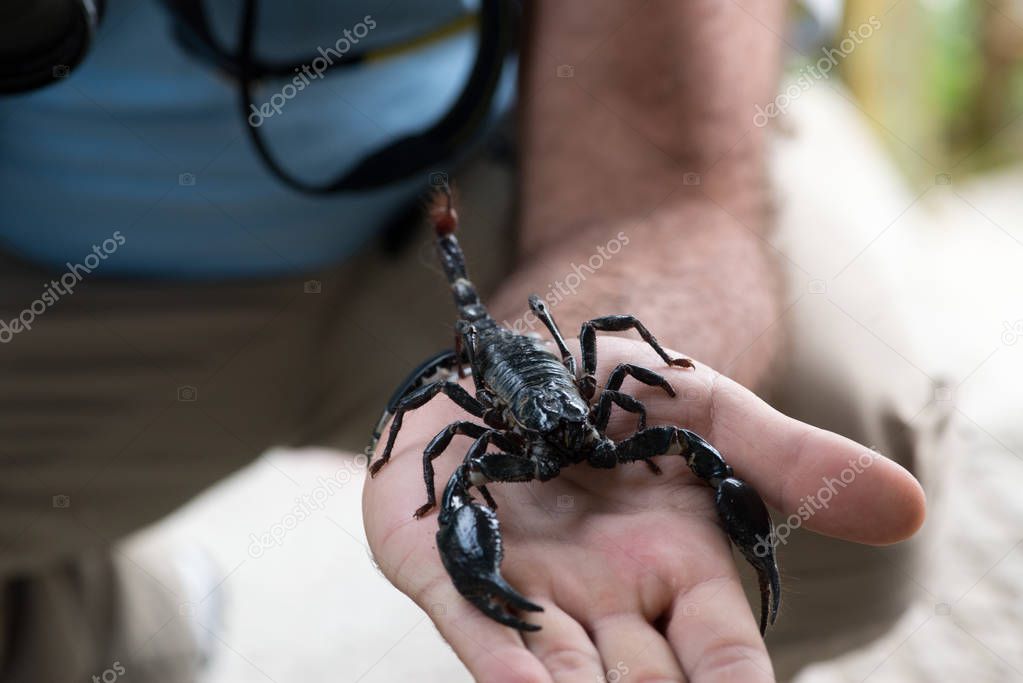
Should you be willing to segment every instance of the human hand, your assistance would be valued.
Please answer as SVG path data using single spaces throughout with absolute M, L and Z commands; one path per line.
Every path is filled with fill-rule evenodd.
M 601 471 L 582 464 L 565 468 L 557 478 L 544 483 L 489 485 L 498 504 L 505 552 L 502 574 L 523 595 L 546 611 L 526 616 L 543 630 L 524 634 L 490 620 L 458 594 L 436 553 L 437 516 L 412 519 L 412 513 L 425 499 L 421 456 L 424 444 L 446 424 L 467 416 L 444 397 L 407 415 L 390 463 L 366 484 L 363 506 L 368 541 L 386 577 L 428 612 L 438 628 L 476 678 L 483 681 L 575 681 L 612 680 L 612 671 L 639 680 L 772 681 L 770 661 L 739 580 L 738 570 L 718 519 L 710 489 L 689 472 L 682 457 L 656 457 L 663 474 L 656 477 L 641 462 Z M 599 381 L 620 361 L 641 364 L 665 375 L 678 393 L 673 399 L 658 389 L 627 381 L 624 388 L 647 406 L 650 425 L 671 424 L 694 430 L 719 449 L 740 478 L 754 486 L 772 508 L 791 514 L 802 504 L 800 499 L 820 489 L 822 479 L 837 477 L 868 453 L 870 465 L 858 467 L 855 479 L 804 524 L 821 533 L 861 543 L 889 544 L 910 536 L 924 520 L 924 495 L 917 481 L 898 465 L 852 441 L 786 417 L 737 384 L 698 362 L 695 370 L 669 368 L 643 343 L 622 338 L 600 337 Z M 457 440 L 435 464 L 441 489 L 470 442 Z M 636 415 L 614 411 L 607 434 L 619 439 L 636 431 Z M 778 560 L 784 569 L 784 549 Z

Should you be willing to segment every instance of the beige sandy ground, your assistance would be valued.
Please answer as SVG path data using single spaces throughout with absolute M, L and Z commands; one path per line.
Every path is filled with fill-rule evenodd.
M 934 480 L 927 526 L 927 561 L 912 574 L 916 603 L 888 635 L 868 647 L 803 671 L 799 683 L 966 681 L 1023 681 L 1023 429 L 1019 417 L 1023 404 L 1023 321 L 1023 255 L 1023 168 L 965 182 L 948 169 L 952 181 L 905 189 L 885 166 L 873 136 L 844 96 L 829 84 L 820 84 L 800 98 L 779 124 L 792 134 L 780 137 L 776 166 L 784 192 L 781 214 L 869 216 L 851 228 L 865 259 L 888 264 L 890 298 L 904 305 L 863 317 L 863 329 L 883 347 L 943 382 L 934 399 L 947 404 L 953 419 L 942 461 L 922 463 Z M 361 471 L 329 452 L 271 453 L 220 485 L 143 538 L 146 544 L 166 545 L 173 540 L 207 547 L 222 568 L 223 580 L 216 592 L 226 600 L 226 626 L 219 634 L 209 683 L 437 680 L 470 680 L 423 613 L 388 584 L 371 565 L 360 521 Z M 252 538 L 285 521 L 298 496 L 324 494 L 326 477 L 344 484 L 332 487 L 322 509 L 287 531 L 280 547 L 252 548 Z M 886 331 L 894 324 L 907 324 L 914 343 L 898 349 L 886 343 Z M 422 676 L 423 662 L 429 662 L 431 675 Z

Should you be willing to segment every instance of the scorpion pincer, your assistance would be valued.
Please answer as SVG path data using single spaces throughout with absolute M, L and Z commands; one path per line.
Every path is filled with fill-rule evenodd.
M 487 488 L 489 482 L 550 481 L 565 467 L 584 463 L 600 469 L 642 460 L 659 473 L 650 457 L 667 454 L 677 447 L 693 473 L 715 490 L 715 505 L 726 534 L 757 572 L 761 597 L 760 633 L 775 621 L 780 602 L 780 579 L 774 553 L 774 528 L 765 504 L 753 487 L 736 477 L 718 450 L 693 431 L 673 426 L 646 426 L 646 409 L 640 401 L 620 390 L 626 376 L 675 396 L 675 391 L 663 376 L 647 368 L 623 363 L 612 370 L 602 391 L 596 393 L 596 332 L 634 330 L 670 367 L 693 368 L 691 360 L 670 357 L 641 322 L 631 315 L 609 315 L 582 324 L 580 371 L 545 303 L 533 295 L 528 306 L 549 331 L 559 354 L 553 353 L 543 341 L 505 329 L 491 317 L 468 278 L 463 255 L 454 233 L 458 224 L 448 187 L 437 196 L 430 211 L 438 253 L 458 310 L 454 350 L 445 351 L 422 364 L 396 392 L 377 425 L 368 452 L 373 452 L 388 419 L 393 416 L 385 448 L 369 470 L 373 476 L 388 462 L 405 415 L 442 393 L 482 423 L 466 419 L 446 426 L 427 445 L 422 456 L 427 502 L 414 513 L 417 519 L 436 507 L 433 460 L 442 454 L 457 434 L 475 439 L 445 486 L 440 505 L 437 544 L 441 559 L 458 592 L 495 621 L 523 631 L 539 630 L 539 626 L 523 621 L 515 612 L 543 610 L 525 598 L 501 576 L 502 541 L 493 498 Z M 639 430 L 617 443 L 605 435 L 612 405 L 639 415 Z M 470 393 L 453 379 L 469 367 L 476 392 Z M 472 497 L 473 488 L 482 496 L 485 506 Z

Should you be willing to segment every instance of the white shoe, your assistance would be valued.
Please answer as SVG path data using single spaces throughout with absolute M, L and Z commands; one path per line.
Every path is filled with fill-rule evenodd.
M 195 545 L 160 544 L 148 539 L 128 542 L 119 547 L 114 557 L 120 597 L 115 651 L 125 653 L 123 662 L 119 660 L 126 673 L 125 683 L 194 683 L 209 665 L 216 648 L 216 633 L 222 630 L 224 603 L 221 585 L 223 574 L 209 552 Z

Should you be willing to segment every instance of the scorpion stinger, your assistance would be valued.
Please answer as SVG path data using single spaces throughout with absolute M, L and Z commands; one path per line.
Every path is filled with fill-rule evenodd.
M 758 572 L 761 596 L 761 633 L 776 617 L 780 602 L 780 579 L 774 553 L 775 532 L 766 507 L 754 488 L 736 476 L 717 450 L 694 432 L 675 426 L 646 427 L 647 412 L 643 403 L 620 389 L 626 376 L 674 397 L 676 392 L 666 378 L 651 369 L 623 363 L 612 370 L 601 392 L 597 392 L 597 332 L 635 330 L 670 368 L 693 369 L 690 359 L 671 357 L 638 319 L 629 315 L 604 316 L 583 323 L 580 334 L 581 368 L 576 364 L 547 306 L 535 295 L 528 303 L 554 339 L 558 354 L 540 339 L 518 334 L 498 324 L 489 314 L 467 274 L 464 256 L 455 235 L 459 222 L 446 186 L 434 198 L 429 214 L 436 236 L 437 251 L 459 315 L 455 325 L 456 349 L 426 361 L 398 390 L 374 433 L 374 445 L 389 417 L 393 415 L 386 445 L 369 472 L 374 475 L 388 462 L 406 412 L 420 407 L 442 393 L 482 423 L 464 419 L 446 426 L 428 443 L 423 454 L 423 475 L 428 500 L 414 512 L 417 518 L 437 507 L 433 460 L 443 454 L 457 435 L 475 439 L 444 488 L 438 521 L 437 547 L 444 566 L 459 593 L 494 620 L 525 632 L 540 628 L 517 617 L 514 611 L 543 611 L 524 597 L 500 575 L 503 548 L 495 503 L 486 485 L 491 482 L 548 481 L 573 464 L 604 468 L 643 461 L 656 473 L 661 472 L 650 458 L 668 454 L 678 446 L 690 470 L 713 489 L 719 518 L 727 535 Z M 638 416 L 638 431 L 617 443 L 605 435 L 612 405 Z M 474 394 L 453 379 L 466 364 L 471 370 Z M 447 378 L 430 381 L 437 370 L 447 370 Z M 474 488 L 483 496 L 482 504 L 471 495 Z

